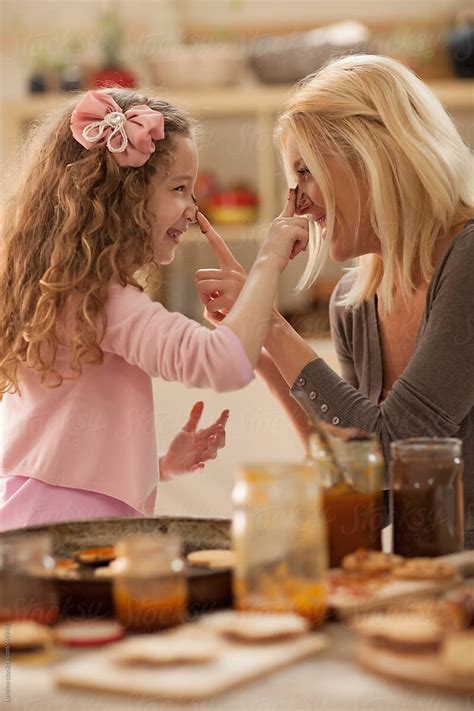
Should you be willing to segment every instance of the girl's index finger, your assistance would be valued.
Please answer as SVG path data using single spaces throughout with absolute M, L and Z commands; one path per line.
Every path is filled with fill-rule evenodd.
M 201 231 L 208 240 L 221 268 L 242 269 L 239 263 L 235 258 L 223 239 L 214 229 L 202 212 L 198 211 L 197 218 Z

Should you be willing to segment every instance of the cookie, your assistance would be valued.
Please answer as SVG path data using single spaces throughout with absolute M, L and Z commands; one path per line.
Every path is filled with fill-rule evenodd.
M 377 645 L 405 652 L 423 652 L 434 651 L 439 648 L 443 638 L 443 629 L 437 620 L 429 618 L 421 614 L 406 612 L 408 613 L 389 613 L 385 614 L 377 613 L 371 614 L 357 618 L 352 622 L 352 627 L 358 635 Z
M 450 672 L 457 676 L 469 678 L 474 678 L 474 630 L 456 633 L 449 636 L 445 641 L 442 650 L 442 663 Z
M 14 621 L 3 624 L 1 628 L 1 635 L 3 646 L 15 651 L 21 651 L 33 649 L 46 646 L 49 642 L 51 638 L 51 632 L 49 628 L 33 621 L 28 621 Z
M 246 641 L 265 641 L 296 636 L 306 633 L 309 629 L 308 621 L 293 613 L 286 613 L 278 614 L 254 612 L 225 611 L 227 612 L 216 613 L 202 619 L 201 622 L 221 634 Z
M 103 546 L 101 547 L 93 548 L 77 551 L 74 555 L 74 559 L 85 565 L 97 565 L 106 564 L 115 559 L 116 555 L 115 548 L 112 546 Z
M 115 663 L 124 665 L 135 664 L 145 664 L 158 666 L 176 664 L 202 664 L 211 662 L 219 656 L 220 646 L 217 639 L 195 639 L 187 636 L 177 637 L 160 635 L 138 639 L 132 639 L 125 642 L 111 652 L 110 656 Z
M 361 548 L 343 558 L 342 563 L 342 568 L 349 572 L 356 572 L 374 574 L 389 572 L 396 566 L 403 562 L 403 558 L 397 555 L 364 549 Z
M 233 550 L 219 549 L 212 550 L 205 550 L 195 551 L 187 555 L 187 560 L 191 565 L 202 566 L 212 568 L 223 568 L 234 567 L 235 563 L 235 554 Z
M 444 599 L 425 597 L 420 599 L 415 597 L 402 600 L 390 606 L 390 612 L 415 613 L 434 620 L 438 623 L 447 631 L 452 631 L 458 629 L 462 629 L 466 627 L 466 620 L 461 610 L 450 604 Z
M 120 623 L 115 620 L 99 620 L 90 619 L 88 620 L 72 620 L 58 624 L 54 630 L 54 635 L 56 643 L 67 646 L 76 647 L 89 647 L 98 646 L 116 641 L 120 639 L 124 636 L 124 629 Z
M 75 570 L 79 568 L 78 562 L 70 558 L 63 558 L 55 561 L 54 566 L 54 570 Z
M 101 566 L 96 567 L 94 571 L 94 576 L 100 578 L 110 579 L 119 574 L 126 568 L 126 560 L 123 558 L 116 558 L 107 565 Z
M 428 580 L 441 581 L 451 579 L 455 574 L 455 570 L 453 566 L 447 563 L 442 563 L 430 558 L 414 558 L 405 560 L 392 571 L 393 576 L 400 579 L 411 580 Z

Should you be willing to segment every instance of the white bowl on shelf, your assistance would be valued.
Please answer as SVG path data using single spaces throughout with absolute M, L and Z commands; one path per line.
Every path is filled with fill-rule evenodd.
M 154 56 L 152 64 L 153 77 L 156 84 L 163 87 L 178 88 L 193 88 L 225 86 L 236 84 L 240 80 L 246 64 L 246 55 L 238 46 L 223 44 L 197 44 L 195 45 L 180 45 L 160 51 Z

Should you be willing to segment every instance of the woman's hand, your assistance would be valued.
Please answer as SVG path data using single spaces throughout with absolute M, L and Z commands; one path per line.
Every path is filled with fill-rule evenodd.
M 222 238 L 212 227 L 205 217 L 199 212 L 198 218 L 201 229 L 207 238 L 219 264 L 220 269 L 205 269 L 197 271 L 195 277 L 195 285 L 201 301 L 205 307 L 205 318 L 215 325 L 223 320 L 234 304 L 241 291 L 247 276 L 246 272 L 234 256 Z M 286 267 L 289 259 L 293 259 L 298 253 L 305 250 L 309 237 L 309 229 L 307 219 L 300 217 L 294 217 L 296 193 L 292 188 L 289 193 L 288 201 L 279 217 L 275 219 L 270 228 L 268 236 L 260 250 L 260 255 L 268 255 L 277 253 L 279 257 L 286 254 L 282 259 L 282 270 Z
M 202 213 L 198 213 L 198 219 L 201 230 L 207 239 L 219 264 L 220 269 L 206 269 L 198 270 L 195 275 L 195 284 L 199 297 L 205 308 L 205 318 L 215 325 L 222 321 L 229 312 L 238 297 L 247 277 L 246 271 L 235 258 L 223 239 L 214 229 Z
M 229 415 L 229 410 L 224 410 L 216 421 L 210 427 L 200 430 L 196 430 L 204 408 L 204 403 L 200 401 L 193 406 L 188 421 L 171 443 L 167 452 L 160 460 L 160 476 L 162 480 L 169 480 L 175 476 L 194 472 L 204 468 L 205 462 L 216 458 L 218 450 L 225 446 L 225 428 Z
M 289 192 L 287 203 L 279 216 L 272 222 L 266 239 L 260 249 L 257 258 L 264 258 L 277 259 L 280 271 L 283 271 L 291 260 L 301 252 L 306 250 L 309 239 L 309 224 L 306 217 L 302 217 L 294 216 L 296 207 L 296 190 L 292 187 Z

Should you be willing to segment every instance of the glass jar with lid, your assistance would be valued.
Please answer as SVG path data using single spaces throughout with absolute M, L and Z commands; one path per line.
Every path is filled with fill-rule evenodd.
M 391 458 L 390 469 L 393 503 L 393 552 L 409 557 L 418 556 L 432 556 L 448 554 L 463 550 L 464 542 L 464 517 L 462 441 L 456 438 L 413 438 L 392 442 L 391 447 Z
M 181 623 L 186 619 L 188 594 L 184 564 L 181 554 L 181 543 L 179 538 L 172 535 L 146 534 L 137 534 L 119 540 L 116 545 L 117 561 L 117 572 L 113 581 L 113 594 L 115 609 L 118 618 L 127 629 L 139 632 L 150 632 L 170 627 Z
M 234 604 L 237 609 L 273 612 L 295 612 L 307 618 L 314 627 L 320 624 L 325 616 L 327 601 L 326 575 L 327 565 L 327 550 L 325 525 L 321 510 L 319 482 L 315 467 L 308 464 L 255 463 L 240 466 L 232 495 L 234 510 L 232 525 L 232 537 L 236 560 L 233 581 Z
M 309 437 L 308 458 L 314 463 L 321 477 L 322 495 L 322 503 L 327 525 L 330 567 L 338 567 L 345 556 L 359 548 L 381 550 L 381 535 L 384 519 L 382 487 L 383 483 L 384 459 L 377 438 L 373 435 L 351 430 L 340 430 L 337 435 L 327 433 L 331 439 L 332 457 L 316 432 Z
M 0 622 L 15 620 L 30 620 L 43 624 L 54 624 L 59 618 L 59 599 L 53 575 L 55 561 L 52 552 L 52 540 L 50 534 L 38 533 L 34 535 L 13 534 L 0 540 Z

